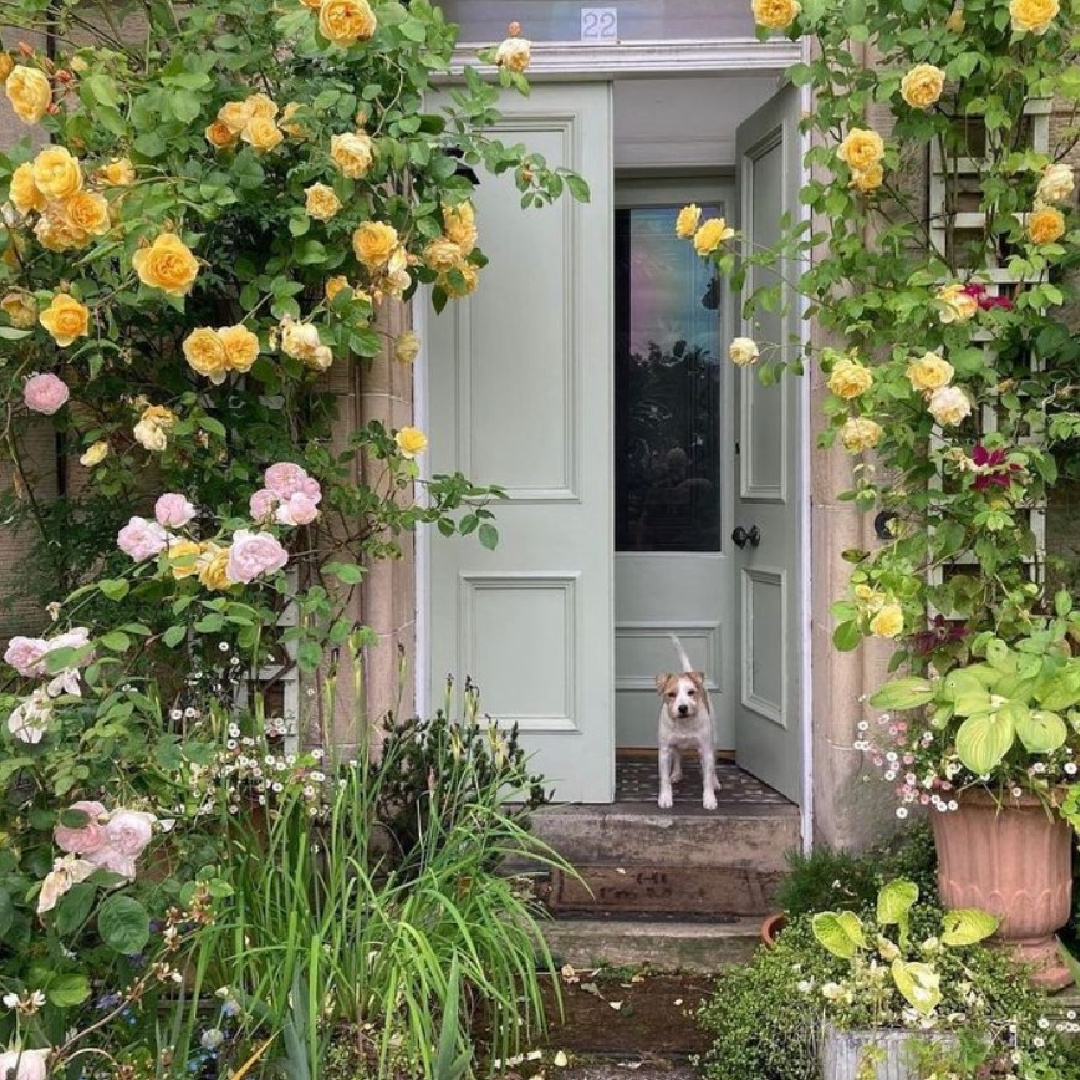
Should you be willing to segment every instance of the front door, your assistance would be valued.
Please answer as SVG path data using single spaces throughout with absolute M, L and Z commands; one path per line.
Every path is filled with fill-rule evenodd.
M 430 701 L 441 702 L 446 675 L 469 676 L 480 686 L 482 712 L 522 729 L 524 744 L 561 801 L 611 802 L 614 792 L 612 595 L 611 278 L 612 166 L 611 89 L 608 83 L 534 86 L 529 99 L 505 102 L 497 136 L 509 144 L 522 142 L 543 154 L 551 166 L 568 166 L 583 175 L 592 189 L 588 205 L 565 197 L 544 210 L 523 210 L 512 177 L 482 174 L 475 196 L 480 245 L 490 259 L 476 293 L 429 320 L 430 467 L 433 474 L 461 471 L 478 482 L 501 484 L 509 497 L 494 506 L 502 541 L 489 553 L 473 538 L 432 538 L 429 563 Z
M 734 191 L 723 182 L 669 181 L 617 182 L 615 220 L 615 564 L 617 735 L 619 749 L 656 749 L 658 704 L 655 673 L 678 669 L 669 634 L 676 633 L 694 664 L 706 673 L 720 750 L 734 747 L 732 694 L 731 545 L 725 533 L 731 530 L 733 455 L 732 373 L 726 358 L 726 288 L 689 242 L 676 236 L 675 223 L 680 207 L 693 201 L 702 207 L 704 217 L 732 216 Z
M 736 647 L 739 666 L 739 693 L 734 704 L 736 762 L 793 801 L 800 802 L 803 770 L 803 735 L 800 710 L 801 657 L 809 630 L 801 615 L 801 551 L 800 474 L 803 428 L 799 379 L 786 373 L 775 385 L 763 386 L 753 367 L 737 371 L 737 476 L 734 530 L 736 578 Z M 798 220 L 801 167 L 797 92 L 789 86 L 738 127 L 736 148 L 741 227 L 748 250 L 767 249 L 779 240 L 782 215 Z M 797 359 L 801 328 L 798 297 L 787 285 L 799 271 L 796 265 L 781 267 L 781 305 L 754 314 L 750 322 L 740 310 L 737 334 L 757 339 L 763 349 L 779 347 L 789 360 Z M 775 271 L 752 266 L 744 295 L 778 280 Z

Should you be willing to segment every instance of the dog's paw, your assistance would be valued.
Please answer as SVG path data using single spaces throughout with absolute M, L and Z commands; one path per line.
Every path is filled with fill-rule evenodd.
M 662 809 L 670 809 L 673 804 L 673 796 L 670 790 L 660 791 L 658 799 L 658 806 Z
M 707 810 L 715 810 L 717 807 L 717 801 L 714 791 L 710 788 L 703 793 L 703 807 Z

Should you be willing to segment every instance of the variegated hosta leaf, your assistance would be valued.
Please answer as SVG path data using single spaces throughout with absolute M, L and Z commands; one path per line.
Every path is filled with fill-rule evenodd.
M 1000 711 L 970 716 L 961 724 L 956 736 L 956 751 L 965 767 L 978 776 L 989 774 L 1002 760 L 1013 745 L 1015 734 L 1013 722 L 1007 713 Z
M 926 704 L 934 698 L 934 686 L 929 680 L 913 677 L 894 679 L 881 687 L 870 699 L 870 704 L 876 708 L 885 709 L 906 709 L 913 708 Z
M 999 927 L 1000 919 L 988 912 L 975 908 L 951 910 L 944 915 L 941 939 L 944 944 L 951 946 L 963 946 L 975 944 L 991 936 Z
M 916 883 L 903 879 L 897 879 L 888 883 L 880 890 L 877 901 L 877 919 L 880 925 L 893 925 L 902 922 L 918 900 L 919 892 Z
M 823 912 L 814 916 L 812 922 L 812 930 L 819 943 L 835 956 L 848 960 L 853 959 L 858 949 L 865 947 L 865 937 L 862 925 L 857 916 L 851 912 Z
M 896 986 L 904 998 L 922 1015 L 929 1015 L 941 1001 L 940 976 L 929 964 L 918 962 L 905 962 L 901 958 L 892 962 L 891 970 Z

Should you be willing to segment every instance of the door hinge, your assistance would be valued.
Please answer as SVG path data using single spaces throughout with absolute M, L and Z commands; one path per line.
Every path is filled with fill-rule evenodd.
M 735 455 L 740 455 L 740 443 L 736 441 L 734 445 L 734 449 Z

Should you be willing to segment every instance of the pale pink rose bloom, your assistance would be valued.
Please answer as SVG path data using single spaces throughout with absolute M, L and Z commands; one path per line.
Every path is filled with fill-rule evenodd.
M 249 503 L 249 511 L 252 518 L 259 523 L 269 521 L 279 500 L 278 496 L 268 488 L 264 488 L 255 492 L 251 497 Z
M 63 694 L 67 694 L 77 697 L 81 697 L 81 688 L 79 672 L 77 668 L 70 668 L 62 671 L 51 679 L 46 686 L 46 693 L 49 698 L 55 698 Z
M 37 913 L 41 914 L 53 909 L 58 901 L 75 885 L 85 880 L 98 868 L 90 861 L 81 859 L 74 855 L 69 854 L 55 860 L 53 869 L 44 879 L 38 900 Z
M 24 384 L 24 401 L 29 410 L 50 416 L 57 412 L 70 398 L 70 389 L 59 377 L 51 373 L 38 374 L 34 373 Z
M 33 677 L 44 673 L 43 658 L 49 650 L 49 645 L 44 639 L 15 636 L 10 641 L 4 655 L 4 660 L 16 670 L 22 677 Z
M 123 876 L 130 881 L 134 881 L 137 874 L 134 858 L 123 854 L 107 844 L 94 852 L 87 854 L 87 860 L 96 868 L 101 868 Z
M 52 716 L 52 707 L 46 695 L 39 689 L 14 708 L 8 717 L 7 724 L 9 732 L 17 739 L 25 743 L 36 745 L 42 740 Z
M 122 809 L 117 809 L 111 816 L 105 828 L 108 846 L 121 856 L 136 858 L 150 842 L 152 835 L 152 826 L 156 819 L 151 813 Z
M 283 502 L 288 500 L 297 493 L 305 494 L 317 504 L 321 499 L 321 489 L 318 481 L 311 477 L 301 466 L 288 462 L 281 462 L 271 466 L 264 472 L 264 485 Z
M 194 518 L 196 513 L 196 508 L 184 495 L 177 493 L 165 493 L 159 497 L 155 505 L 155 517 L 159 525 L 167 528 L 171 527 L 176 528 L 184 526 Z
M 67 853 L 78 854 L 87 854 L 98 850 L 107 843 L 106 829 L 99 821 L 106 815 L 106 809 L 99 801 L 81 800 L 72 804 L 71 809 L 86 814 L 87 820 L 84 825 L 77 827 L 65 826 L 59 823 L 54 829 L 54 838 L 57 846 Z
M 47 1049 L 10 1049 L 0 1054 L 0 1077 L 11 1077 L 11 1080 L 46 1080 L 47 1072 L 46 1060 L 51 1051 Z
M 168 544 L 168 536 L 162 525 L 135 515 L 119 532 L 117 538 L 118 547 L 137 562 L 142 562 L 160 553 Z
M 277 508 L 274 519 L 280 524 L 288 526 L 297 526 L 309 524 L 315 520 L 318 515 L 318 502 L 302 492 L 297 492 Z
M 288 554 L 277 539 L 268 533 L 239 530 L 234 534 L 225 572 L 231 581 L 248 584 L 261 575 L 275 572 L 285 566 L 288 560 Z

